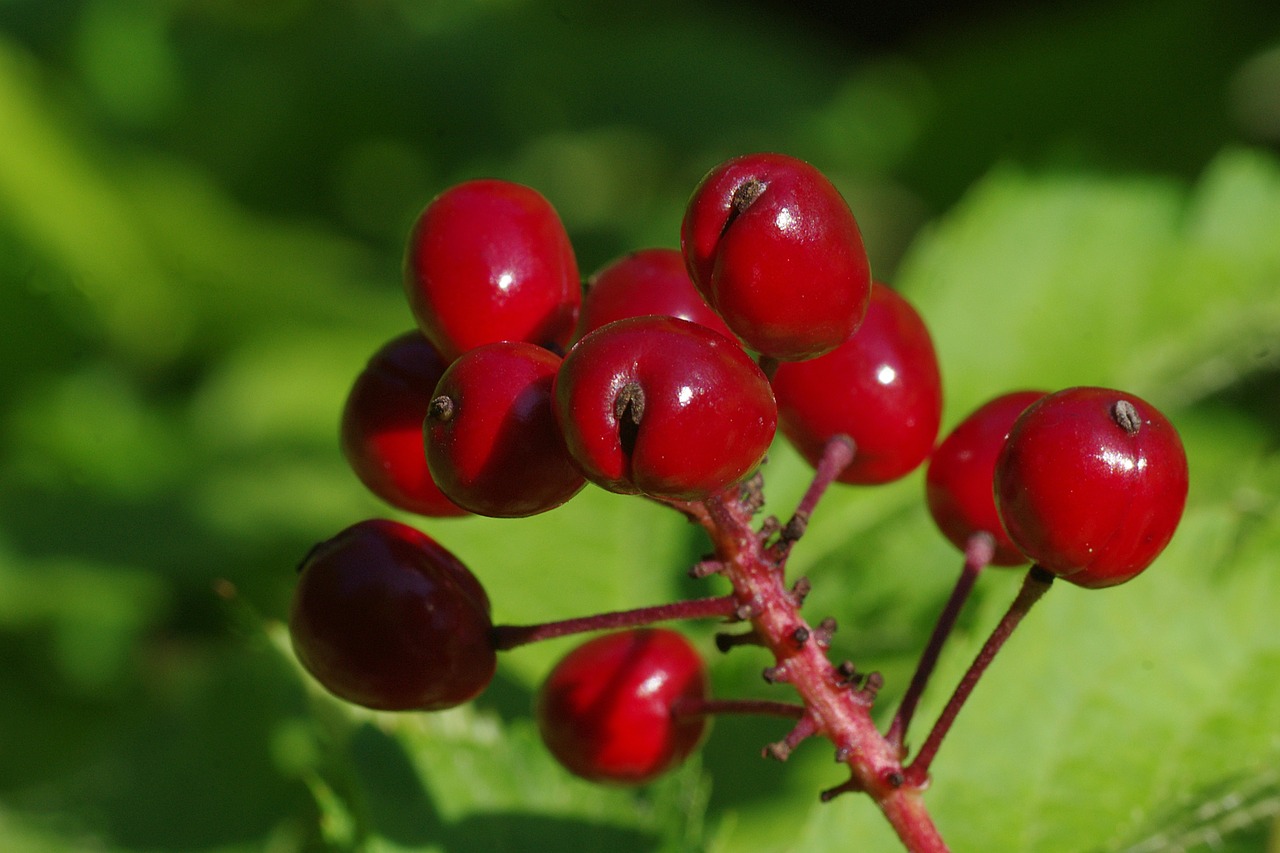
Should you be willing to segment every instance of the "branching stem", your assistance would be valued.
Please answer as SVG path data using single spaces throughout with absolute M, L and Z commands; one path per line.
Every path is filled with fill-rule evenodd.
M 874 799 L 910 853 L 944 853 L 948 850 L 920 798 L 926 779 L 915 785 L 907 784 L 898 748 L 880 734 L 872 719 L 870 694 L 854 685 L 832 666 L 821 638 L 831 633 L 809 625 L 799 612 L 803 597 L 794 595 L 786 584 L 785 563 L 789 549 L 766 543 L 751 527 L 753 509 L 743 503 L 733 489 L 705 501 L 706 517 L 703 525 L 712 540 L 716 559 L 724 566 L 720 574 L 732 583 L 736 599 L 751 606 L 750 622 L 761 643 L 772 652 L 776 665 L 767 669 L 778 681 L 786 681 L 798 694 L 804 705 L 805 734 L 823 736 L 835 745 L 838 759 L 850 769 L 850 779 L 828 793 L 859 789 Z M 831 441 L 818 465 L 814 481 L 796 513 L 807 518 L 825 490 L 852 459 L 852 442 L 842 437 Z
M 979 532 L 970 537 L 966 547 L 962 569 L 953 590 L 940 615 L 886 736 L 889 741 L 901 750 L 911 721 L 920 698 L 932 674 L 945 641 L 953 629 L 957 619 L 980 573 L 990 562 L 994 553 L 994 539 L 989 533 Z
M 1014 601 L 996 626 L 958 685 L 908 770 L 908 780 L 919 783 L 927 778 L 929 768 L 943 740 L 961 709 L 984 672 L 1001 648 L 1030 609 L 1051 586 L 1054 575 L 1035 564 L 1028 572 Z

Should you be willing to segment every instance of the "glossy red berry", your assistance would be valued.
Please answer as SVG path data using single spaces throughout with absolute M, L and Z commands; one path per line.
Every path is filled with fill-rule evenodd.
M 555 406 L 569 450 L 588 479 L 610 491 L 689 500 L 701 499 L 742 479 L 759 465 L 774 435 L 778 415 L 766 376 L 735 342 L 696 323 L 669 317 L 648 316 L 618 320 L 587 335 L 568 352 L 555 382 Z
M 501 180 L 485 179 L 461 183 L 441 193 L 423 211 L 410 234 L 405 267 L 405 285 L 410 307 L 426 337 L 451 361 L 467 350 L 490 342 L 514 340 L 561 348 L 567 345 L 574 329 L 581 298 L 581 285 L 572 247 L 557 213 L 544 197 L 528 187 Z
M 926 471 L 926 501 L 933 520 L 949 541 L 963 551 L 974 534 L 985 533 L 993 537 L 995 547 L 991 565 L 1014 566 L 1025 564 L 1027 559 L 1008 537 L 999 519 L 992 490 L 996 460 L 1017 417 L 1030 405 L 1045 395 L 1043 391 L 1028 390 L 1008 393 L 988 401 L 961 421 L 933 451 Z
M 733 334 L 707 304 L 692 282 L 680 252 L 674 249 L 652 248 L 637 251 L 615 260 L 598 271 L 589 279 L 579 320 L 578 338 L 612 321 L 629 317 L 651 315 L 670 316 L 692 321 L 732 338 Z
M 556 665 L 537 695 L 535 712 L 542 739 L 555 758 L 573 774 L 592 781 L 625 784 L 645 784 L 680 764 L 698 745 L 707 727 L 705 715 L 679 717 L 672 709 L 680 701 L 703 701 L 707 694 L 707 677 L 703 660 L 680 634 L 664 629 L 639 629 L 599 636 L 574 649 Z
M 561 505 L 586 484 L 568 451 L 552 405 L 552 386 L 561 362 L 560 357 L 534 344 L 518 342 L 493 343 L 468 351 L 450 365 L 436 386 L 424 426 L 427 460 L 433 477 L 448 498 L 472 512 L 493 517 L 521 517 L 543 512 Z
M 1133 394 L 1103 388 L 1081 387 L 1056 392 L 1031 405 L 1016 421 L 997 460 L 994 484 L 996 504 L 1007 533 L 1027 557 L 1061 578 L 1086 588 L 1106 587 L 1127 581 L 1145 569 L 1168 544 L 1180 519 L 1188 490 L 1188 466 L 1182 443 L 1174 427 L 1158 410 Z
M 447 364 L 421 333 L 415 330 L 391 340 L 374 355 L 356 379 L 346 401 L 341 417 L 340 446 L 353 471 L 370 491 L 397 508 L 427 516 L 456 516 L 468 514 L 442 494 L 430 474 L 422 444 L 422 425 L 434 389 Z
M 789 156 L 768 153 L 742 156 L 723 163 L 707 174 L 692 195 L 681 227 L 681 247 L 692 278 L 706 300 L 750 349 L 780 360 L 808 359 L 833 350 L 853 335 L 867 308 L 871 285 L 869 263 L 855 218 L 837 189 L 815 167 Z
M 881 484 L 902 477 L 920 465 L 933 449 L 941 419 L 942 395 L 938 360 L 926 325 L 908 301 L 887 286 L 875 284 L 866 317 L 855 335 L 829 354 L 810 361 L 780 364 L 773 378 L 781 429 L 792 444 L 812 465 L 817 462 L 828 439 L 843 432 L 855 442 L 854 460 L 838 479 L 847 484 Z
M 293 647 L 302 665 L 331 693 L 353 703 L 377 710 L 440 710 L 472 699 L 486 687 L 495 671 L 496 657 L 490 638 L 489 600 L 479 582 L 457 558 L 425 534 L 398 522 L 374 519 L 358 523 L 314 547 L 301 563 L 289 621 Z

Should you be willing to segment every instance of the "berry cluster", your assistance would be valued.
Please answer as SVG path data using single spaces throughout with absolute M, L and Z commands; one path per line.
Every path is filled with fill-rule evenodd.
M 559 507 L 587 484 L 668 504 L 707 531 L 712 552 L 689 573 L 728 581 L 726 595 L 525 626 L 491 624 L 488 594 L 467 567 L 428 536 L 398 521 L 363 520 L 314 548 L 303 561 L 289 621 L 295 651 L 303 666 L 335 696 L 380 710 L 437 710 L 470 700 L 488 685 L 500 651 L 547 638 L 597 631 L 556 665 L 538 694 L 535 713 L 544 742 L 568 771 L 592 781 L 626 784 L 646 783 L 677 765 L 698 746 L 712 713 L 757 713 L 792 719 L 793 728 L 764 752 L 780 760 L 813 735 L 829 739 L 851 776 L 823 796 L 859 790 L 873 797 L 909 850 L 946 850 L 921 800 L 931 761 L 964 700 L 1004 639 L 1056 577 L 1090 589 L 1126 582 L 1147 567 L 1168 544 L 1181 515 L 1189 478 L 1178 433 L 1155 408 L 1132 394 L 1100 388 L 1012 392 L 993 398 L 938 442 L 943 402 L 939 366 L 926 324 L 907 299 L 872 278 L 857 223 L 837 189 L 811 165 L 776 153 L 733 158 L 710 172 L 693 192 L 680 231 L 681 249 L 645 249 L 610 263 L 580 286 L 574 250 L 553 207 L 533 189 L 498 180 L 474 180 L 446 190 L 428 205 L 411 231 L 404 286 L 418 328 L 385 344 L 358 376 L 342 413 L 341 448 L 367 488 L 396 508 L 424 516 L 524 517 Z M 886 733 L 870 717 L 881 678 L 826 656 L 835 620 L 811 624 L 800 614 L 809 581 L 786 578 L 786 560 L 830 484 L 876 485 L 898 479 L 926 464 L 926 503 L 940 531 L 965 554 L 961 575 Z M 943 643 L 982 568 L 1031 564 L 1023 588 L 914 756 L 905 734 Z M 764 678 L 792 686 L 797 702 L 711 698 L 704 660 L 681 634 L 651 624 L 679 618 L 716 618 L 745 627 L 718 635 L 719 649 L 758 645 L 772 655 Z M 763 504 L 758 470 L 778 430 L 815 469 L 812 484 L 789 521 L 755 519 Z

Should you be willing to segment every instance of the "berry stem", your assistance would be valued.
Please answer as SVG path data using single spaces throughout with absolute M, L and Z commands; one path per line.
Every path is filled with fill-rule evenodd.
M 977 532 L 969 538 L 965 551 L 962 569 L 950 596 L 940 614 L 934 629 L 885 737 L 894 745 L 901 748 L 919 700 L 933 672 L 942 648 L 954 625 L 980 573 L 991 562 L 995 545 L 994 538 L 986 532 Z
M 924 784 L 931 764 L 941 743 L 976 684 L 995 656 L 1030 609 L 1052 585 L 1054 576 L 1038 565 L 1033 565 L 1026 576 L 1017 596 L 991 634 L 962 678 L 914 760 L 907 770 L 907 780 L 914 784 Z
M 795 719 L 799 719 L 805 714 L 805 707 L 800 704 L 765 700 L 743 699 L 707 699 L 699 700 L 685 699 L 677 702 L 673 709 L 673 713 L 680 717 L 719 714 L 735 714 L 769 716 Z
M 841 434 L 833 437 L 827 441 L 810 484 L 787 523 L 780 529 L 776 545 L 782 556 L 803 535 L 815 508 L 830 486 L 852 461 L 855 453 L 855 444 L 849 436 Z
M 679 619 L 722 618 L 734 617 L 739 605 L 733 595 L 682 601 L 622 611 L 616 611 L 532 625 L 497 625 L 492 628 L 491 637 L 494 649 L 504 651 L 535 642 L 579 633 L 645 626 L 659 622 Z

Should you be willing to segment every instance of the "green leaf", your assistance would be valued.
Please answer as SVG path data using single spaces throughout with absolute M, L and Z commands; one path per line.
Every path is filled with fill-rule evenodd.
M 1018 387 L 1058 388 L 1073 385 L 1123 385 L 1161 405 L 1185 404 L 1280 360 L 1280 289 L 1273 286 L 1280 269 L 1275 235 L 1280 233 L 1280 166 L 1253 152 L 1233 151 L 1220 155 L 1191 197 L 1171 182 L 1147 178 L 1031 174 L 1011 166 L 996 169 L 912 248 L 895 283 L 911 297 L 929 323 L 939 352 L 951 412 L 956 419 L 996 394 Z

